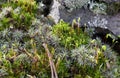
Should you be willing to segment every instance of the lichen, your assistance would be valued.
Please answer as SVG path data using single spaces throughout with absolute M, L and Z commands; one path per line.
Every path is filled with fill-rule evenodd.
M 90 7 L 89 8 L 93 13 L 98 14 L 105 14 L 106 15 L 107 8 L 107 4 L 103 3 L 90 2 Z
M 88 23 L 89 26 L 92 27 L 99 27 L 107 29 L 105 28 L 107 28 L 106 24 L 107 26 L 108 22 L 106 18 L 100 18 L 98 14 L 97 16 L 94 16 Z
M 75 9 L 81 8 L 82 7 L 90 1 L 91 0 L 65 0 L 63 1 L 65 5 L 69 10 L 70 11 L 74 10 Z

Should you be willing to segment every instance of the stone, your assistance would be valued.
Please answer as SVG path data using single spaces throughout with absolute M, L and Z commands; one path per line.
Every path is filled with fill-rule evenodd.
M 109 16 L 108 22 L 109 22 L 107 26 L 109 29 L 110 30 L 115 34 L 118 35 L 120 35 L 120 13 L 117 14 L 112 16 Z
M 58 2 L 59 1 L 53 0 L 53 4 L 51 8 L 51 10 L 49 16 L 53 18 L 55 23 L 59 23 L 58 22 L 60 18 L 60 14 L 59 9 L 60 3 Z
M 118 12 L 117 14 L 113 15 L 96 14 L 89 10 L 89 8 L 87 9 L 82 8 L 74 10 L 71 12 L 66 12 L 68 11 L 64 8 L 58 10 L 61 10 L 59 11 L 60 13 L 60 19 L 62 19 L 67 22 L 72 23 L 72 22 L 74 19 L 78 19 L 80 17 L 81 18 L 80 25 L 83 26 L 84 26 L 85 23 L 88 27 L 92 27 L 90 26 L 95 27 L 99 27 L 107 29 L 114 33 L 114 34 L 118 36 L 119 34 L 120 36 L 120 13 Z
M 80 26 L 84 26 L 86 23 L 86 26 L 91 27 L 98 27 L 102 28 L 107 29 L 114 34 L 118 36 L 119 34 L 120 36 L 120 12 L 117 12 L 117 13 L 113 15 L 105 14 L 97 14 L 93 12 L 88 8 L 80 7 L 82 8 L 74 9 L 70 12 L 68 10 L 62 3 L 62 0 L 59 0 L 59 2 L 56 0 L 54 0 L 49 16 L 50 16 L 54 19 L 55 23 L 58 23 L 59 20 L 62 19 L 66 22 L 72 23 L 72 22 L 75 18 L 76 20 L 80 17 L 81 18 L 80 22 Z M 108 0 L 108 2 L 111 2 L 118 1 L 120 0 Z

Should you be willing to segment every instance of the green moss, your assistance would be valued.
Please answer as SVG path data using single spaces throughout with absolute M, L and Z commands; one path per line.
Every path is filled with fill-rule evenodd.
M 59 37 L 57 38 L 60 38 L 60 44 L 68 49 L 72 49 L 81 46 L 79 45 L 87 44 L 90 38 L 89 37 L 87 34 L 88 33 L 83 32 L 80 28 L 75 29 L 71 27 L 73 26 L 71 26 L 67 23 L 63 21 L 60 21 L 58 24 L 54 25 L 52 32 L 53 30 L 53 34 L 54 34 Z
M 37 8 L 37 5 L 35 1 L 33 0 L 11 0 L 11 1 L 6 3 L 1 6 L 3 7 L 7 7 L 5 6 L 9 7 L 10 6 L 14 9 L 18 7 L 21 7 L 22 9 L 22 11 L 29 12 L 31 13 L 36 12 Z
M 37 8 L 37 5 L 35 1 L 33 0 L 26 0 L 28 1 L 24 0 L 22 0 L 16 1 L 18 0 L 13 0 L 9 2 L 2 5 L 2 9 L 3 9 L 1 13 L 1 15 L 5 15 L 1 18 L 0 22 L 1 24 L 0 30 L 4 30 L 6 28 L 10 28 L 8 27 L 13 26 L 13 28 L 17 29 L 28 30 L 32 23 L 33 18 L 34 19 Z

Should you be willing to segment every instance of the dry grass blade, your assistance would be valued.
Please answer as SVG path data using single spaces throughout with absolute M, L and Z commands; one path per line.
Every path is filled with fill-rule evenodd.
M 51 78 L 58 78 L 58 77 L 55 66 L 53 62 L 52 57 L 46 43 L 43 43 L 43 47 L 45 48 L 45 52 L 46 51 L 48 56 L 51 69 Z

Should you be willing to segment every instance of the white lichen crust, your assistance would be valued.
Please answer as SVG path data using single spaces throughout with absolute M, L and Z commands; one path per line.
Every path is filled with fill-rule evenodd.
M 66 7 L 70 9 L 71 12 L 73 9 L 77 9 L 80 8 L 89 2 L 91 0 L 64 0 L 63 2 Z

